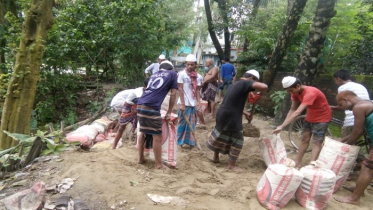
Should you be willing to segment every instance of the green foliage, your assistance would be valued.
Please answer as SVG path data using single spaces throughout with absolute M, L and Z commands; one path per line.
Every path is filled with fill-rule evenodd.
M 9 86 L 9 81 L 11 77 L 11 74 L 9 73 L 7 74 L 1 74 L 0 77 L 0 100 L 3 99 L 5 99 L 5 96 L 7 92 L 8 84 Z
M 283 104 L 283 102 L 287 93 L 286 91 L 275 91 L 274 93 L 270 95 L 270 97 L 274 103 L 275 105 L 273 109 L 274 109 L 274 114 L 276 115 L 280 110 Z

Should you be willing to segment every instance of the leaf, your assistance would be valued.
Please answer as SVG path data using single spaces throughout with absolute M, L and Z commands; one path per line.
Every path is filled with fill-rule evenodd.
M 41 153 L 42 157 L 43 156 L 53 153 L 53 150 L 47 149 L 45 151 L 44 149 Z
M 24 142 L 33 142 L 36 138 L 37 137 L 32 137 L 28 135 L 15 133 L 10 133 L 6 131 L 2 131 L 12 138 L 17 141 Z

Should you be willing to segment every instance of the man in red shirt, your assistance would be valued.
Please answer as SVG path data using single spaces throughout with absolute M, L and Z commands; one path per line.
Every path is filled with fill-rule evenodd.
M 302 133 L 302 140 L 295 161 L 296 167 L 301 167 L 301 161 L 310 143 L 311 136 L 313 136 L 313 147 L 310 161 L 315 161 L 320 153 L 327 129 L 332 116 L 328 102 L 324 94 L 318 89 L 314 87 L 302 85 L 301 81 L 295 77 L 290 76 L 283 78 L 282 83 L 284 89 L 291 94 L 292 105 L 284 122 L 273 131 L 274 134 L 280 133 L 283 128 L 289 124 L 307 108 L 307 113 Z

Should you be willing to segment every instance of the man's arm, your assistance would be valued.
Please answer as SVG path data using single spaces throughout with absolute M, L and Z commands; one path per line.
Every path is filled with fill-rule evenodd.
M 303 105 L 299 102 L 301 101 L 292 101 L 291 109 L 290 109 L 284 122 L 273 131 L 273 133 L 277 134 L 277 133 L 281 132 L 281 130 L 293 121 L 295 120 L 295 118 L 299 116 L 307 107 L 307 105 Z
M 354 121 L 354 126 L 352 132 L 347 136 L 341 139 L 341 142 L 345 142 L 346 144 L 353 145 L 364 133 L 365 114 L 365 109 L 356 105 L 355 106 L 353 109 Z
M 218 75 L 218 71 L 217 67 L 212 67 L 214 68 L 211 68 L 209 72 L 208 72 L 204 78 L 203 84 L 204 83 L 208 83 L 216 81 L 216 76 Z
M 268 88 L 269 87 L 265 84 L 260 82 L 254 82 L 252 86 L 252 88 L 259 91 L 261 95 L 264 95 L 266 92 Z
M 185 103 L 184 96 L 183 83 L 178 83 L 178 88 L 180 100 L 181 103 L 179 107 L 180 111 L 184 111 L 185 109 Z
M 344 111 L 344 109 L 342 107 L 338 106 L 330 106 L 331 110 L 336 111 Z
M 172 112 L 176 99 L 176 95 L 177 89 L 171 89 L 171 92 L 169 101 L 169 105 L 167 113 L 167 115 L 170 115 Z
M 233 66 L 232 77 L 235 77 L 236 75 L 236 71 L 234 66 L 232 65 Z
M 197 91 L 196 89 L 197 92 L 196 93 L 197 105 L 200 104 L 201 97 L 200 96 L 200 92 L 201 86 L 197 86 Z
M 149 71 L 153 69 L 155 64 L 154 63 L 152 64 L 146 68 L 144 72 L 145 72 L 146 77 L 149 78 Z

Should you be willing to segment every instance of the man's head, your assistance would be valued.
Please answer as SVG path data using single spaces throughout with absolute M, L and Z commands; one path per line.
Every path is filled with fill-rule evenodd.
M 197 67 L 197 60 L 195 55 L 191 54 L 189 54 L 186 58 L 186 69 L 189 71 L 194 71 Z
M 165 55 L 161 54 L 158 58 L 158 63 L 160 63 L 165 60 L 166 60 Z
M 165 60 L 161 62 L 160 65 L 159 69 L 168 70 L 173 70 L 174 66 L 173 65 L 170 61 L 166 60 Z
M 143 83 L 143 91 L 145 91 L 148 85 L 149 79 L 150 78 L 146 78 Z
M 299 94 L 301 89 L 302 85 L 301 81 L 297 78 L 292 76 L 286 76 L 288 77 L 284 77 L 282 81 L 283 88 L 288 92 L 292 94 Z
M 338 71 L 333 74 L 334 79 L 335 83 L 339 86 L 343 84 L 344 84 L 344 82 L 351 80 L 351 76 L 349 71 L 344 69 L 342 69 Z
M 258 81 L 260 77 L 260 76 L 259 72 L 253 69 L 251 70 L 246 71 L 242 77 L 245 78 L 247 78 L 249 80 Z
M 230 58 L 227 57 L 224 59 L 225 63 L 226 63 L 230 62 Z
M 205 66 L 208 67 L 212 66 L 213 64 L 213 59 L 209 58 L 205 60 Z
M 358 97 L 354 92 L 350 91 L 343 91 L 339 93 L 336 98 L 337 102 L 337 104 L 341 107 L 346 110 L 351 110 L 353 106 L 357 102 L 359 98 Z

